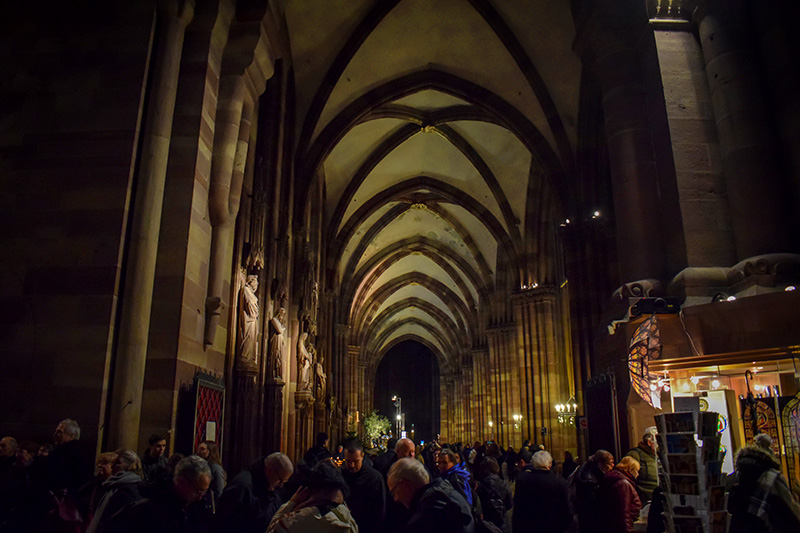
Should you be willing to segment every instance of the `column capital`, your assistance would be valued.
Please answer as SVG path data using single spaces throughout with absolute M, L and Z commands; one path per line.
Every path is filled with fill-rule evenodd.
M 523 289 L 515 293 L 511 296 L 512 302 L 518 305 L 523 304 L 526 302 L 552 300 L 558 296 L 559 292 L 559 288 L 555 285 L 545 284 L 547 285 L 538 285 L 532 288 Z

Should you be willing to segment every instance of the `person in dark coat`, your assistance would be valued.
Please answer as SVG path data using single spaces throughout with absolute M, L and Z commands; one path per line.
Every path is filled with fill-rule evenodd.
M 574 492 L 573 506 L 578 516 L 578 524 L 580 533 L 588 533 L 603 532 L 603 527 L 597 518 L 600 512 L 599 494 L 600 490 L 600 484 L 605 475 L 614 468 L 614 457 L 610 452 L 600 449 L 583 465 L 572 475 Z
M 319 432 L 316 437 L 315 445 L 308 449 L 304 455 L 303 460 L 309 468 L 313 468 L 317 463 L 332 456 L 327 447 L 329 439 L 327 433 L 323 432 Z
M 508 532 L 509 528 L 506 519 L 506 514 L 513 506 L 513 499 L 507 483 L 499 476 L 500 470 L 498 462 L 493 458 L 486 456 L 477 468 L 479 479 L 476 492 L 480 500 L 481 508 L 484 521 L 490 521 L 504 532 Z
M 393 438 L 390 438 L 387 443 L 387 448 L 386 452 L 377 457 L 374 462 L 374 468 L 380 472 L 385 477 L 390 467 L 397 459 L 396 447 L 397 439 Z
M 117 533 L 206 533 L 210 531 L 212 515 L 208 511 L 201 500 L 209 489 L 211 478 L 211 469 L 205 460 L 195 455 L 190 455 L 181 460 L 177 465 L 172 483 L 156 489 L 159 493 L 147 498 L 116 514 L 108 525 L 108 530 Z
M 112 466 L 112 476 L 101 485 L 104 492 L 86 533 L 94 533 L 106 531 L 105 527 L 116 513 L 142 499 L 139 490 L 139 485 L 143 481 L 141 461 L 137 454 L 131 450 L 118 450 Z
M 403 458 L 394 463 L 388 473 L 387 486 L 393 498 L 409 509 L 411 515 L 404 530 L 416 533 L 475 533 L 475 525 L 471 510 L 462 496 L 445 480 L 438 478 L 432 481 L 424 465 L 412 458 Z
M 364 455 L 363 448 L 357 440 L 349 442 L 345 449 L 345 460 L 342 474 L 351 492 L 346 498 L 347 505 L 350 509 L 352 515 L 359 527 L 359 531 L 365 533 L 381 532 L 386 509 L 386 492 L 383 476 L 375 469 L 363 463 Z
M 282 503 L 278 491 L 290 478 L 294 470 L 291 460 L 283 453 L 277 452 L 265 457 L 261 457 L 240 473 L 226 486 L 217 504 L 217 513 L 215 517 L 216 531 L 223 532 L 233 531 L 244 533 L 263 533 L 269 525 L 270 521 Z
M 544 533 L 563 533 L 572 522 L 572 516 L 569 503 L 569 490 L 567 482 L 562 478 L 551 471 L 553 460 L 549 452 L 541 450 L 533 455 L 532 461 L 533 469 L 521 472 L 517 477 L 512 520 L 512 532 L 519 533 L 533 531 Z
M 564 461 L 562 464 L 562 470 L 561 474 L 564 479 L 568 479 L 570 475 L 574 472 L 578 465 L 575 461 L 570 451 L 564 451 Z
M 149 446 L 146 452 L 142 457 L 142 468 L 145 481 L 155 481 L 160 478 L 166 473 L 167 467 L 168 459 L 165 453 L 167 440 L 160 435 L 154 434 L 148 440 Z
M 633 457 L 625 456 L 616 467 L 605 475 L 601 480 L 598 500 L 600 512 L 594 519 L 601 521 L 603 533 L 625 533 L 633 531 L 633 524 L 638 518 L 642 505 L 636 489 L 636 479 L 639 473 L 640 464 Z
M 787 481 L 780 472 L 780 463 L 772 452 L 757 445 L 749 445 L 744 447 L 737 453 L 735 463 L 736 468 L 733 477 L 733 486 L 728 496 L 728 510 L 731 514 L 729 533 L 739 533 L 794 532 L 800 531 L 800 507 L 794 500 Z

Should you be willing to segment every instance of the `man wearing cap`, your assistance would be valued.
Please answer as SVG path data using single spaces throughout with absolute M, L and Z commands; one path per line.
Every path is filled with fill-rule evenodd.
M 656 431 L 655 427 L 651 427 L 646 430 L 640 443 L 626 454 L 638 461 L 640 465 L 640 469 L 637 481 L 637 490 L 643 506 L 652 499 L 653 490 L 658 486 L 658 475 L 656 453 L 657 446 L 655 437 Z

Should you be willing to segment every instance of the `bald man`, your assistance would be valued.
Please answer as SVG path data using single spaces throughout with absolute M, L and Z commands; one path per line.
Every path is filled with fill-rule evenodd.
M 395 449 L 398 460 L 404 458 L 415 458 L 415 443 L 411 440 L 407 438 L 401 438 L 397 443 Z

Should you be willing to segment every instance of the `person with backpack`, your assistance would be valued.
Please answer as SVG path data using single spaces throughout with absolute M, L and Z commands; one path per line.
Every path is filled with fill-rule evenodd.
M 494 458 L 486 457 L 477 468 L 479 480 L 475 491 L 479 499 L 482 512 L 482 521 L 494 524 L 498 530 L 504 533 L 508 533 L 509 526 L 506 520 L 506 514 L 513 506 L 513 500 L 510 489 L 505 481 L 499 476 L 500 470 L 498 463 Z

